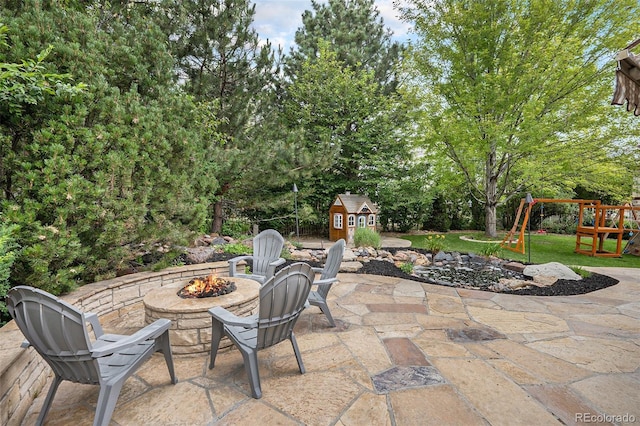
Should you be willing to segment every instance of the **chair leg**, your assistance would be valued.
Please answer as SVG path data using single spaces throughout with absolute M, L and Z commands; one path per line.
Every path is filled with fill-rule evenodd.
M 115 408 L 120 392 L 126 379 L 125 378 L 117 382 L 110 384 L 101 384 L 100 389 L 93 426 L 108 426 Z
M 247 373 L 252 393 L 252 396 L 256 399 L 260 399 L 262 395 L 261 391 L 261 387 L 259 374 L 258 365 L 257 351 L 253 350 L 246 351 L 241 349 L 241 352 L 243 356 L 246 373 Z
M 325 301 L 325 303 L 320 304 L 317 306 L 319 306 L 321 310 L 327 318 L 332 328 L 336 326 L 328 306 Z
M 37 420 L 36 423 L 39 426 L 43 425 L 44 420 L 51 406 L 54 397 L 59 386 L 63 379 L 59 376 L 55 375 L 44 402 Z
M 291 332 L 291 334 L 290 338 L 293 348 L 298 364 L 300 372 L 303 374 L 305 373 L 305 368 L 302 359 L 301 354 L 299 350 L 295 336 L 293 332 Z
M 170 343 L 169 334 L 168 330 L 156 339 L 156 350 L 162 352 L 164 356 L 171 379 L 171 384 L 176 384 L 178 380 L 176 378 L 171 348 Z
M 220 341 L 223 336 L 223 324 L 215 319 L 212 318 L 212 334 L 210 354 L 210 360 L 209 369 L 214 368 L 215 361 Z

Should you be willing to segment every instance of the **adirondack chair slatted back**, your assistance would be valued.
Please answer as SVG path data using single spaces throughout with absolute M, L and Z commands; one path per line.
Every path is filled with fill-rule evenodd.
M 284 246 L 284 238 L 276 231 L 271 229 L 267 229 L 256 236 L 253 241 L 253 259 L 252 270 L 254 274 L 267 275 L 270 263 L 279 258 Z
M 345 239 L 340 239 L 329 249 L 326 261 L 320 277 L 320 280 L 337 277 L 344 254 L 345 246 Z M 323 286 L 318 286 L 317 293 L 322 296 L 323 299 L 326 299 L 332 285 L 321 285 Z
M 299 313 L 303 310 L 310 290 L 313 277 L 313 270 L 309 265 L 302 263 L 297 263 L 281 270 L 260 289 L 259 321 L 257 337 L 257 349 L 263 349 L 289 338 L 299 317 Z
M 73 306 L 39 289 L 29 290 L 17 287 L 8 295 L 7 302 L 8 309 L 18 326 L 29 342 L 51 367 L 57 375 L 74 382 L 86 384 L 99 384 L 100 380 L 99 366 L 90 353 L 91 343 L 86 326 L 86 320 L 84 314 Z M 19 293 L 20 297 L 15 297 L 15 293 Z

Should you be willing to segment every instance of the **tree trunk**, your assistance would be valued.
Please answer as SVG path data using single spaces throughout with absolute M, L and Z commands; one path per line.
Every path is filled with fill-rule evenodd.
M 214 204 L 213 209 L 213 219 L 212 223 L 211 232 L 214 233 L 221 234 L 222 230 L 223 220 L 223 208 L 222 199 L 218 199 Z
M 485 206 L 485 235 L 489 237 L 493 237 L 493 238 L 497 237 L 496 222 L 496 208 L 495 204 L 491 204 L 487 203 Z
M 497 237 L 496 222 L 496 207 L 498 202 L 497 197 L 497 181 L 498 177 L 494 172 L 496 165 L 496 150 L 495 143 L 492 143 L 485 165 L 485 235 L 492 238 Z

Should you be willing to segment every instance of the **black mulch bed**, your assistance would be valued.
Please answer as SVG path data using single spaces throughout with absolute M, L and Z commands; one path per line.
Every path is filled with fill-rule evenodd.
M 579 281 L 571 280 L 559 280 L 553 285 L 546 287 L 535 287 L 527 288 L 511 291 L 504 291 L 503 293 L 519 295 L 548 296 L 565 296 L 585 294 L 612 286 L 618 283 L 619 281 L 611 277 L 595 273 L 592 273 L 590 276 Z M 372 260 L 368 262 L 363 262 L 363 267 L 358 272 L 358 274 L 369 274 L 407 279 L 419 282 L 434 284 L 435 283 L 427 279 L 411 275 L 404 272 L 392 263 L 386 261 Z M 217 253 L 206 260 L 212 262 L 228 260 L 237 256 L 225 253 Z M 318 262 L 307 262 L 312 266 L 321 266 Z M 297 262 L 289 260 L 281 267 Z M 395 252 L 397 249 L 392 248 L 384 250 Z M 410 249 L 419 252 L 424 252 L 422 249 Z
M 535 287 L 503 292 L 504 293 L 519 295 L 552 296 L 564 296 L 584 294 L 611 286 L 617 284 L 619 281 L 608 276 L 592 273 L 590 277 L 578 281 L 572 280 L 559 280 L 553 285 L 546 287 Z M 433 282 L 426 279 L 410 275 L 402 271 L 393 264 L 389 262 L 375 260 L 363 264 L 363 268 L 358 271 L 358 273 L 365 274 L 370 274 L 408 279 L 420 282 L 435 284 Z

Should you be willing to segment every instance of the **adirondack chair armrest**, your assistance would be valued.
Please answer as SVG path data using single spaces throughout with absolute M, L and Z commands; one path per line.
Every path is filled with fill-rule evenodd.
M 281 265 L 285 263 L 287 261 L 283 258 L 278 258 L 278 259 L 269 263 L 270 266 L 276 267 Z
M 255 328 L 259 325 L 256 317 L 239 317 L 232 313 L 221 307 L 209 308 L 209 312 L 214 319 L 226 325 L 239 326 L 246 328 Z
M 320 279 L 316 280 L 311 284 L 320 286 L 332 284 L 338 281 L 338 279 L 336 278 L 327 278 L 325 279 Z
M 275 275 L 276 267 L 285 263 L 287 262 L 284 258 L 277 258 L 279 259 L 273 261 L 268 264 L 268 267 L 264 276 L 265 276 L 265 281 L 274 276 Z
M 104 334 L 103 330 L 99 321 L 98 318 L 97 314 L 93 313 L 85 313 L 85 318 L 87 321 L 91 326 L 94 334 L 96 338 L 98 338 Z
M 237 264 L 242 261 L 247 261 L 245 260 L 253 259 L 253 255 L 245 255 L 241 256 L 235 257 L 229 260 L 228 259 L 229 269 L 229 275 L 232 277 L 236 276 L 237 271 L 236 273 Z
M 158 320 L 129 336 L 112 343 L 95 347 L 91 351 L 93 358 L 98 358 L 115 353 L 120 350 L 148 340 L 157 338 L 169 329 L 171 321 L 167 319 L 158 319 Z

